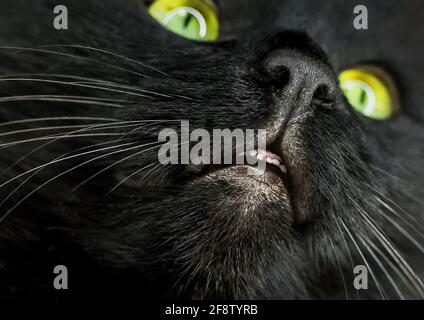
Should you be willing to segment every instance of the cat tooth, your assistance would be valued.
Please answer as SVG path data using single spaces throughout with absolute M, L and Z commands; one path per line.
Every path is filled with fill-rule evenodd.
M 256 156 L 258 160 L 262 161 L 266 160 L 266 156 L 263 154 L 260 153 Z
M 286 166 L 282 165 L 279 166 L 279 167 L 282 172 L 286 174 L 287 173 L 287 169 Z
M 269 159 L 268 157 L 267 162 L 278 167 L 280 166 L 280 162 L 276 159 Z

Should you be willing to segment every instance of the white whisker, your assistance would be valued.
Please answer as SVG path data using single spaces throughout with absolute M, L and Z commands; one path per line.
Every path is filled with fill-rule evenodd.
M 71 190 L 71 192 L 75 192 L 77 190 L 82 186 L 104 172 L 117 165 L 125 161 L 143 153 L 153 150 L 157 148 L 161 147 L 162 144 L 158 145 L 157 144 L 161 142 L 156 141 L 151 143 L 145 144 L 141 147 L 144 147 L 152 145 L 157 145 L 153 147 L 134 153 L 124 158 L 117 161 L 103 169 L 88 178 L 79 184 Z
M 109 144 L 116 143 L 121 141 L 121 139 L 117 139 L 119 140 L 110 141 L 96 144 L 77 149 L 62 155 L 54 159 L 53 161 L 56 161 L 68 156 L 76 152 L 78 152 L 77 153 L 90 148 L 97 147 Z M 10 198 L 19 190 L 25 185 L 27 181 L 28 181 L 34 176 L 41 171 L 44 167 L 37 170 L 34 172 L 27 178 L 17 187 L 0 203 L 0 207 L 2 207 L 5 202 Z M 5 171 L 7 172 L 9 169 Z
M 40 46 L 43 47 L 54 47 L 73 48 L 77 48 L 89 50 L 97 52 L 103 53 L 120 58 L 125 60 L 142 66 L 146 68 L 166 76 L 171 77 L 170 75 L 153 67 L 141 62 L 124 56 L 119 54 L 104 50 L 87 46 L 77 45 L 48 45 L 46 46 Z
M 56 51 L 40 49 L 31 48 L 19 47 L 15 47 L 1 46 L 0 49 L 13 50 L 41 53 L 50 54 L 67 57 L 72 58 L 78 60 L 85 61 L 109 67 L 113 69 L 119 70 L 145 78 L 149 76 L 124 68 L 111 64 L 79 56 L 67 53 Z
M 84 117 L 46 117 L 44 118 L 35 118 L 12 121 L 0 123 L 0 127 L 8 126 L 12 125 L 23 124 L 38 122 L 51 121 L 108 121 L 113 122 L 122 121 L 118 119 L 108 118 Z
M 1 188 L 7 185 L 23 176 L 24 176 L 41 168 L 42 168 L 61 162 L 90 154 L 100 152 L 107 150 L 114 149 L 121 147 L 137 144 L 134 142 L 132 143 L 127 143 L 116 146 L 113 146 L 96 150 L 82 153 L 78 154 L 52 161 L 49 162 L 38 166 L 34 168 L 30 169 L 25 172 L 18 175 L 10 179 L 2 184 L 0 184 L 0 188 Z
M 339 222 L 338 224 L 337 218 L 335 221 L 338 228 L 338 230 L 341 236 L 342 240 L 343 241 L 347 251 L 350 262 L 350 264 L 353 271 L 354 267 L 354 266 L 352 254 L 351 255 L 350 249 L 343 232 L 341 228 Z M 359 292 L 360 291 L 356 290 L 356 299 L 359 300 Z
M 151 164 L 146 166 L 139 169 L 130 175 L 125 178 L 121 181 L 106 194 L 108 195 L 113 192 L 127 181 L 133 177 L 134 176 L 145 170 L 150 168 L 150 167 L 154 166 L 154 163 Z
M 363 253 L 352 234 L 351 233 L 344 222 L 341 218 L 337 218 L 345 230 L 352 241 L 361 257 L 369 271 L 376 285 L 382 299 L 382 300 L 386 300 L 387 295 L 383 288 L 382 288 L 380 283 L 376 277 L 372 269 Z
M 137 145 L 139 146 L 127 148 L 122 150 L 115 151 L 104 155 L 99 156 L 93 159 L 91 159 L 71 168 L 52 178 L 47 181 L 39 186 L 28 194 L 17 203 L 3 215 L 0 219 L 0 223 L 2 223 L 10 214 L 27 199 L 32 195 L 37 192 L 45 186 L 55 180 L 81 167 L 88 164 L 100 159 L 119 153 L 125 152 L 136 148 L 140 148 L 144 146 Z M 60 159 L 56 161 L 58 162 L 64 159 Z
M 7 148 L 9 147 L 27 143 L 41 141 L 50 140 L 58 138 L 63 139 L 79 138 L 94 137 L 104 137 L 115 136 L 119 136 L 122 134 L 116 133 L 98 133 L 94 134 L 87 134 L 69 135 L 65 135 L 63 136 L 59 135 L 55 135 L 37 138 L 33 138 L 14 142 L 0 144 L 0 148 Z
M 363 240 L 361 236 L 357 236 L 362 243 L 365 248 L 369 253 L 373 259 L 377 264 L 384 274 L 390 283 L 401 300 L 405 300 L 404 296 L 390 274 L 375 254 L 374 252 L 367 243 Z
M 72 86 L 86 88 L 94 89 L 104 91 L 124 94 L 125 95 L 147 98 L 152 98 L 152 96 L 150 95 L 145 95 L 133 92 L 126 91 L 114 89 L 99 86 L 82 84 L 68 82 L 55 80 L 40 79 L 34 78 L 2 78 L 4 79 L 0 79 L 0 82 L 6 82 L 4 81 L 14 82 L 12 81 L 21 82 L 37 82 L 55 84 L 63 85 L 68 86 Z
M 378 253 L 381 258 L 385 261 L 401 280 L 408 288 L 410 284 L 404 274 L 387 256 L 383 251 L 379 249 L 377 245 L 375 245 L 372 241 L 368 239 L 369 238 L 365 236 L 361 238 L 367 242 L 370 247 L 376 252 Z
M 407 262 L 399 252 L 397 248 L 390 242 L 388 238 L 381 229 L 376 226 L 372 221 L 371 217 L 357 204 L 355 200 L 350 197 L 350 198 L 356 206 L 357 210 L 374 232 L 378 241 L 380 242 L 394 260 L 398 263 L 402 270 L 408 277 L 416 289 L 419 294 L 424 297 L 424 291 L 423 293 L 424 285 L 421 280 L 418 276 L 413 270 L 411 266 Z
M 340 276 L 342 281 L 346 300 L 349 300 L 349 296 L 347 288 L 346 282 L 343 271 L 342 269 L 340 260 L 338 256 L 337 250 L 331 238 L 329 238 L 330 243 L 333 250 L 334 255 L 336 259 L 337 267 L 339 271 Z

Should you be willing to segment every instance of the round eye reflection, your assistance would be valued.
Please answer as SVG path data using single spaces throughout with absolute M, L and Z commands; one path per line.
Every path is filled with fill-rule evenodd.
M 379 120 L 384 120 L 390 118 L 398 109 L 398 94 L 393 80 L 382 68 L 364 66 L 364 67 L 349 69 L 342 72 L 339 77 L 340 86 L 347 99 L 354 109 L 365 116 L 372 119 Z
M 213 41 L 217 40 L 219 32 L 219 23 L 217 14 L 217 10 L 214 4 L 211 0 L 157 0 L 149 7 L 149 14 L 165 27 L 171 31 L 181 36 L 192 40 L 203 41 Z

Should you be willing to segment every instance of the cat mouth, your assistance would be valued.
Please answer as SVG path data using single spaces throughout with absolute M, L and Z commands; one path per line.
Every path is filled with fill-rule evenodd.
M 274 191 L 280 192 L 285 198 L 289 200 L 291 209 L 289 213 L 295 225 L 302 224 L 307 221 L 304 206 L 299 204 L 303 202 L 303 195 L 295 185 L 293 173 L 285 162 L 283 157 L 268 150 L 254 150 L 244 154 L 245 158 L 244 163 L 240 164 L 235 163 L 223 165 L 197 165 L 189 164 L 187 171 L 197 177 L 206 177 L 218 174 L 221 176 L 227 176 L 230 178 L 234 174 L 241 177 L 252 187 L 259 185 L 266 185 Z M 253 165 L 248 163 L 257 163 Z
M 251 176 L 258 176 L 270 172 L 282 177 L 282 178 L 286 178 L 288 174 L 287 166 L 284 163 L 282 157 L 269 151 L 259 150 L 253 150 L 246 153 L 242 153 L 243 161 L 240 163 L 222 164 L 213 164 L 209 165 L 201 164 L 196 165 L 192 163 L 187 166 L 187 172 L 192 174 L 201 175 L 206 175 L 210 173 L 232 167 L 242 167 L 250 169 Z
M 269 151 L 254 150 L 248 153 L 248 157 L 250 157 L 255 158 L 258 162 L 263 161 L 267 162 L 266 163 L 268 167 L 268 164 L 271 169 L 273 165 L 274 166 L 277 167 L 283 175 L 287 175 L 287 168 L 283 161 L 283 159 L 279 156 Z

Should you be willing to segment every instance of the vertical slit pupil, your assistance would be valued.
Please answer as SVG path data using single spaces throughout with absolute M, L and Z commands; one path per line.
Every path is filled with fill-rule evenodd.
M 184 28 L 187 28 L 192 18 L 192 15 L 191 14 L 187 14 L 187 15 L 184 21 Z
M 360 102 L 363 106 L 367 101 L 367 94 L 363 89 L 361 92 L 360 98 Z

